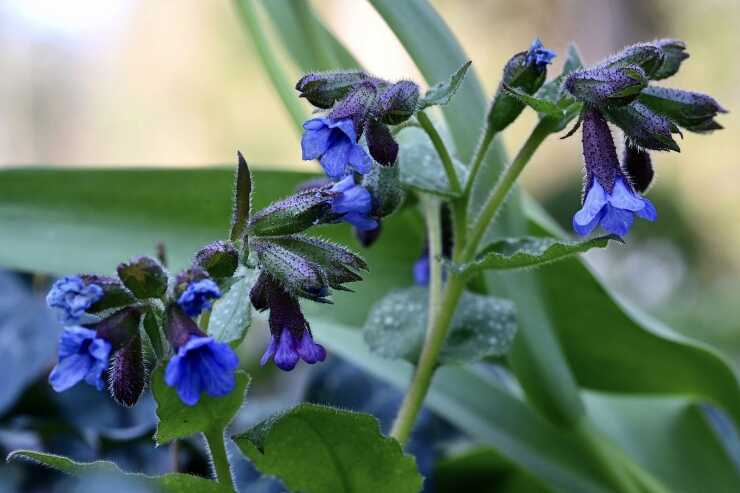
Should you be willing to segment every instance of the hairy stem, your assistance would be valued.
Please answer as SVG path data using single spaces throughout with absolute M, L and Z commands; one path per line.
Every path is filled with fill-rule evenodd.
M 485 129 L 485 130 L 475 150 L 473 158 L 470 165 L 463 194 L 466 198 L 470 196 L 475 179 L 480 169 L 483 159 L 484 159 L 496 133 L 488 124 Z
M 510 165 L 503 171 L 486 201 L 472 228 L 462 255 L 462 260 L 466 261 L 473 258 L 484 235 L 502 204 L 505 200 L 519 176 L 535 151 L 544 140 L 551 132 L 551 123 L 546 119 L 542 119 L 535 128 Z
M 235 492 L 234 483 L 225 446 L 224 435 L 224 431 L 220 429 L 216 430 L 211 430 L 204 433 L 213 468 L 216 481 L 222 485 L 224 491 Z
M 259 57 L 272 83 L 297 128 L 301 131 L 306 114 L 299 101 L 295 96 L 293 85 L 288 80 L 276 57 L 272 52 L 268 41 L 259 21 L 253 0 L 235 0 L 236 8 L 257 51 Z
M 408 390 L 405 396 L 393 425 L 391 435 L 403 445 L 407 441 L 430 386 L 437 363 L 438 356 L 447 335 L 454 312 L 465 285 L 464 281 L 458 277 L 454 276 L 449 279 L 442 295 L 442 301 L 438 308 L 434 317 L 429 317 L 426 336 L 422 351 Z M 430 297 L 430 313 L 433 306 Z
M 434 146 L 439 156 L 442 163 L 452 192 L 459 195 L 462 192 L 461 185 L 454 167 L 451 156 L 444 142 L 428 116 L 423 110 L 416 114 L 418 122 L 428 135 Z

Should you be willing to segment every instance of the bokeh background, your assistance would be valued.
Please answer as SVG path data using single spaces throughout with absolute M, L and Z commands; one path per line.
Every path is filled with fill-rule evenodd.
M 75 166 L 198 166 L 231 163 L 238 148 L 258 165 L 306 168 L 313 165 L 300 162 L 299 140 L 228 0 L 160 2 L 141 0 L 0 0 L 0 167 L 48 165 Z M 432 0 L 461 41 L 490 94 L 496 89 L 502 66 L 513 53 L 525 49 L 535 36 L 560 53 L 574 40 L 588 64 L 632 42 L 662 37 L 678 37 L 686 41 L 690 55 L 678 75 L 662 84 L 710 93 L 731 112 L 719 119 L 726 129 L 708 136 L 685 133 L 680 154 L 655 154 L 657 181 L 649 193 L 661 214 L 656 225 L 638 224 L 629 240 L 630 247 L 590 253 L 589 260 L 617 291 L 691 337 L 704 340 L 726 354 L 740 371 L 740 165 L 740 63 L 740 0 L 673 1 L 669 0 Z M 312 2 L 331 29 L 370 70 L 388 79 L 421 78 L 393 35 L 369 5 L 361 0 L 319 0 Z M 581 174 L 580 140 L 576 137 L 566 140 L 548 139 L 523 175 L 526 186 L 565 227 L 578 205 Z M 535 115 L 527 111 L 502 137 L 512 154 L 535 123 Z M 298 70 L 282 57 L 290 73 L 298 77 Z M 558 72 L 563 59 L 557 58 L 552 70 Z

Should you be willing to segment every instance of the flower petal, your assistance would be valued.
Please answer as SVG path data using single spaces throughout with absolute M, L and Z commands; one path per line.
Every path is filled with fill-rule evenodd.
M 603 229 L 609 233 L 623 236 L 628 233 L 634 221 L 634 213 L 631 211 L 620 209 L 609 205 L 607 208 L 606 213 L 600 223 Z
M 304 330 L 301 340 L 297 348 L 297 351 L 300 356 L 306 363 L 313 364 L 319 361 L 324 361 L 326 354 L 324 347 L 314 342 L 309 330 Z
M 320 162 L 327 175 L 333 179 L 339 179 L 345 175 L 350 152 L 353 144 L 346 139 L 341 141 L 330 142 L 328 150 L 321 156 Z M 332 135 L 332 140 L 335 138 Z
M 271 336 L 271 339 L 269 344 L 265 351 L 260 360 L 260 366 L 265 366 L 269 361 L 275 354 L 278 346 L 278 341 L 275 336 Z
M 609 204 L 616 208 L 631 211 L 638 211 L 644 208 L 645 205 L 642 199 L 633 191 L 627 186 L 622 178 L 617 178 L 615 181 L 614 187 L 608 198 Z
M 653 203 L 648 199 L 642 196 L 642 200 L 644 201 L 644 208 L 636 212 L 639 217 L 651 221 L 655 221 L 657 218 L 657 211 Z
M 288 371 L 292 370 L 296 365 L 299 359 L 299 355 L 296 350 L 294 338 L 290 330 L 283 330 L 279 341 L 277 350 L 274 356 L 274 360 L 276 365 L 283 370 Z
M 303 134 L 301 139 L 302 159 L 305 160 L 312 160 L 318 158 L 328 150 L 332 129 L 326 127 L 325 127 L 314 130 L 306 130 Z
M 75 385 L 83 379 L 90 369 L 92 365 L 92 360 L 85 355 L 79 354 L 75 354 L 60 360 L 49 375 L 49 383 L 56 392 L 61 392 L 66 390 Z
M 356 142 L 357 138 L 353 121 L 349 118 L 345 118 L 347 119 L 336 120 L 327 124 L 331 128 L 340 130 L 352 143 Z
M 349 160 L 349 165 L 357 172 L 361 174 L 366 174 L 370 172 L 372 167 L 372 161 L 370 157 L 362 146 L 358 144 L 354 144 L 350 152 L 348 160 Z

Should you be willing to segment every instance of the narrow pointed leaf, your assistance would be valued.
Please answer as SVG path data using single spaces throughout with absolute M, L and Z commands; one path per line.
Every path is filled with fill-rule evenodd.
M 251 207 L 252 181 L 251 173 L 248 167 L 247 163 L 242 154 L 238 151 L 238 162 L 235 180 L 235 186 L 234 201 L 230 237 L 231 241 L 243 240 L 249 220 Z
M 455 72 L 446 80 L 438 83 L 433 86 L 419 99 L 418 106 L 418 110 L 420 111 L 431 106 L 448 104 L 463 81 L 472 61 L 467 61 Z

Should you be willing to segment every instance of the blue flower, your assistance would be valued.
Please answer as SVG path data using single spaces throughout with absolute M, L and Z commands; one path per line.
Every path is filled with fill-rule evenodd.
M 228 344 L 215 341 L 212 337 L 192 335 L 184 345 L 180 346 L 175 356 L 169 361 L 165 373 L 165 383 L 171 387 L 175 387 L 182 402 L 189 406 L 194 406 L 199 402 L 201 392 L 205 390 L 208 395 L 216 397 L 227 395 L 234 389 L 235 384 L 234 371 L 238 366 L 239 361 L 237 356 Z
M 290 328 L 285 327 L 278 336 L 272 335 L 271 341 L 261 359 L 259 363 L 263 366 L 272 358 L 277 366 L 284 371 L 289 371 L 293 369 L 301 358 L 307 363 L 312 364 L 322 361 L 326 358 L 326 352 L 323 346 L 314 342 L 310 331 L 308 327 L 304 328 L 301 334 L 296 336 Z
M 368 173 L 372 166 L 372 161 L 361 145 L 357 144 L 357 137 L 352 119 L 331 120 L 325 117 L 320 117 L 309 120 L 304 123 L 304 132 L 301 142 L 303 160 L 319 159 L 322 166 L 329 177 L 336 180 L 342 178 L 353 170 L 362 174 Z
M 336 214 L 341 214 L 341 219 L 355 226 L 358 230 L 363 231 L 372 230 L 378 228 L 378 223 L 376 219 L 369 216 L 372 209 L 372 197 L 368 190 L 360 185 L 355 184 L 354 177 L 350 175 L 344 178 L 332 186 L 330 190 L 338 195 L 332 200 L 331 211 Z
M 85 285 L 84 281 L 78 276 L 68 276 L 60 279 L 55 282 L 46 297 L 48 306 L 56 311 L 61 324 L 74 324 L 79 323 L 81 318 L 90 307 L 102 298 L 103 294 L 103 289 L 96 284 Z
M 550 63 L 556 57 L 556 53 L 553 51 L 545 48 L 539 38 L 536 38 L 528 51 L 526 57 L 526 63 L 529 65 L 534 65 L 539 68 L 543 68 Z
M 209 279 L 203 279 L 188 284 L 186 289 L 180 296 L 177 301 L 178 305 L 184 310 L 187 315 L 192 317 L 198 315 L 205 310 L 211 309 L 212 301 L 221 297 L 221 293 L 216 283 Z
M 98 390 L 102 390 L 105 384 L 102 374 L 107 367 L 112 345 L 106 340 L 97 336 L 96 331 L 78 326 L 71 326 L 65 328 L 60 338 L 59 345 L 59 361 L 50 374 L 49 381 L 53 389 L 58 392 L 65 391 L 84 379 L 86 383 L 95 386 Z
M 587 235 L 599 225 L 609 233 L 624 236 L 632 226 L 635 215 L 650 221 L 655 221 L 657 217 L 656 209 L 650 200 L 637 194 L 622 176 L 616 178 L 611 193 L 607 192 L 598 181 L 594 179 L 587 193 L 583 206 L 573 217 L 573 228 L 578 234 L 583 236 Z

